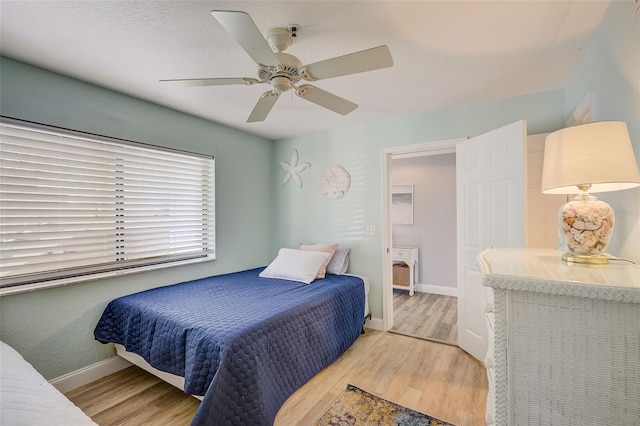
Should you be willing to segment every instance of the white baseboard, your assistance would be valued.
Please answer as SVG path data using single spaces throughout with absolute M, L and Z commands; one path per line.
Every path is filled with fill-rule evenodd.
M 416 284 L 415 291 L 441 295 L 457 297 L 457 287 L 444 286 L 440 285 L 426 284 Z
M 382 318 L 376 318 L 372 317 L 371 319 L 367 319 L 365 323 L 365 328 L 368 328 L 382 331 L 383 329 L 383 322 Z
M 132 365 L 130 362 L 118 356 L 115 356 L 110 358 L 56 378 L 49 381 L 53 386 L 61 392 L 65 393 L 126 368 Z

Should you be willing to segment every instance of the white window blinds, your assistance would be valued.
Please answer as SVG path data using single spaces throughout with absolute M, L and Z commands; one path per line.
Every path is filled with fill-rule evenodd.
M 0 152 L 1 158 L 0 181 L 0 287 L 5 287 L 136 268 L 215 256 L 214 224 L 214 158 L 152 147 L 109 138 L 41 126 L 20 124 L 4 118 L 0 123 L 1 129 Z

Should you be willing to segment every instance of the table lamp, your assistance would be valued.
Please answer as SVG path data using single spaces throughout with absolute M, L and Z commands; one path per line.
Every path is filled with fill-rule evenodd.
M 610 240 L 614 225 L 614 211 L 608 204 L 597 199 L 592 193 L 621 190 L 640 186 L 640 177 L 626 123 L 617 121 L 602 121 L 565 128 L 549 134 L 546 138 L 545 145 L 542 181 L 542 192 L 546 194 L 578 194 L 561 207 L 559 213 L 559 231 L 563 236 L 568 252 L 563 254 L 562 259 L 568 262 L 605 264 L 610 261 L 603 253 Z

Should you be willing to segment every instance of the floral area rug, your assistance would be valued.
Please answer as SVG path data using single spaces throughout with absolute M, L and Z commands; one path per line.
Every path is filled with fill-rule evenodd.
M 378 397 L 355 386 L 349 384 L 346 389 L 333 403 L 320 419 L 316 422 L 314 426 L 345 426 L 352 425 L 367 426 L 372 425 L 380 426 L 384 425 L 403 426 L 455 426 L 451 424 L 430 416 L 407 408 Z

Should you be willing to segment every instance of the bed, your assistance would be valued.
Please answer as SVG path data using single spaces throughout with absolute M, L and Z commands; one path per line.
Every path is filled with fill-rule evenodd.
M 183 379 L 185 393 L 201 397 L 202 401 L 191 425 L 230 425 L 234 424 L 271 425 L 280 407 L 292 393 L 346 351 L 360 335 L 368 309 L 366 301 L 368 283 L 365 278 L 352 275 L 327 273 L 324 279 L 315 279 L 309 284 L 288 279 L 269 278 L 265 276 L 269 266 L 157 288 L 116 299 L 109 303 L 96 327 L 95 338 L 102 343 L 113 343 L 131 356 L 125 358 L 136 363 L 136 357 L 154 369 Z
M 48 426 L 55 425 L 76 426 L 97 425 L 84 413 L 51 384 L 29 363 L 14 349 L 4 342 L 0 342 L 0 424 L 7 426 Z

